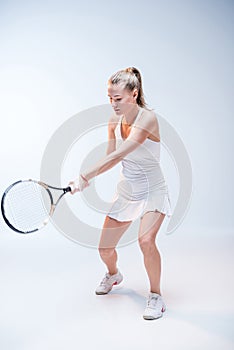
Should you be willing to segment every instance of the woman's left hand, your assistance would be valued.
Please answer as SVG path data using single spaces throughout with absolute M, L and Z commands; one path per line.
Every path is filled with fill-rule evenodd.
M 69 182 L 69 186 L 71 186 L 72 192 L 71 190 L 71 194 L 75 194 L 76 192 L 80 192 L 84 190 L 84 189 L 90 185 L 87 179 L 81 174 L 78 178 L 73 181 L 71 181 Z

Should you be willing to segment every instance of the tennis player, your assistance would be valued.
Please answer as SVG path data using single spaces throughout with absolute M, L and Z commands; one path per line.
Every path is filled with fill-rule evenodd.
M 108 81 L 108 95 L 114 111 L 108 123 L 108 144 L 106 156 L 91 168 L 79 175 L 79 179 L 69 182 L 73 189 L 72 194 L 85 189 L 89 184 L 91 179 L 100 174 L 107 171 L 120 162 L 122 163 L 120 178 L 110 210 L 106 215 L 100 240 L 99 249 L 100 256 L 107 268 L 107 272 L 96 290 L 96 294 L 101 295 L 106 294 L 112 290 L 113 286 L 122 282 L 123 277 L 117 266 L 117 257 L 116 246 L 121 237 L 135 219 L 140 218 L 140 222 L 138 235 L 139 243 L 144 259 L 144 263 L 149 280 L 150 290 L 143 317 L 147 320 L 157 319 L 162 316 L 166 308 L 160 289 L 161 265 L 161 257 L 156 244 L 156 237 L 165 216 L 172 216 L 168 187 L 160 166 L 160 137 L 158 120 L 154 111 L 147 108 L 143 92 L 141 75 L 138 69 L 131 67 L 119 71 L 112 75 Z

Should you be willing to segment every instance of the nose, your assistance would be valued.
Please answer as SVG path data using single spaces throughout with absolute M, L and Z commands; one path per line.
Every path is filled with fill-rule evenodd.
M 119 106 L 117 106 L 119 105 L 115 102 L 112 103 L 112 108 L 115 110 L 117 110 Z
M 117 102 L 113 101 L 112 104 L 112 106 L 115 110 L 117 107 Z

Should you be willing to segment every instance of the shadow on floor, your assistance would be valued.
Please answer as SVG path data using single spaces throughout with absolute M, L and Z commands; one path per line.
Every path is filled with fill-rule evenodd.
M 121 295 L 126 296 L 136 303 L 138 305 L 142 307 L 145 307 L 146 301 L 146 297 L 138 292 L 135 291 L 135 290 L 128 288 L 121 287 L 117 288 L 117 287 L 109 293 L 109 296 L 114 295 Z

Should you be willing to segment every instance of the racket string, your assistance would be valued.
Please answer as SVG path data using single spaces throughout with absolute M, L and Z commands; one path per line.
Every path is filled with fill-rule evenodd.
M 33 182 L 22 182 L 17 185 L 11 188 L 7 195 L 5 199 L 5 209 L 6 215 L 8 219 L 16 229 L 21 230 L 25 232 L 33 230 L 41 227 L 47 220 L 49 216 L 51 206 L 51 202 L 50 197 L 46 189 L 37 183 Z

